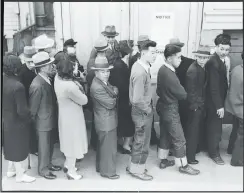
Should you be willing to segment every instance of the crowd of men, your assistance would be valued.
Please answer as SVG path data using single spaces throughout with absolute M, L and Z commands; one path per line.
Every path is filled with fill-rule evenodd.
M 237 65 L 229 74 L 228 57 L 231 45 L 231 37 L 226 34 L 219 34 L 215 39 L 215 53 L 211 54 L 208 46 L 200 46 L 194 53 L 196 59 L 191 59 L 182 55 L 182 48 L 184 44 L 177 38 L 170 39 L 163 52 L 165 60 L 158 71 L 156 92 L 159 98 L 156 105 L 156 110 L 160 119 L 160 139 L 157 138 L 154 126 L 154 111 L 152 101 L 152 90 L 150 69 L 157 56 L 157 43 L 149 39 L 148 35 L 140 35 L 137 42 L 130 40 L 117 41 L 115 37 L 119 35 L 114 26 L 106 26 L 100 38 L 96 41 L 90 55 L 86 70 L 79 62 L 76 56 L 76 42 L 72 39 L 65 41 L 63 50 L 53 55 L 54 41 L 45 35 L 37 37 L 32 46 L 26 46 L 23 53 L 19 57 L 13 53 L 8 53 L 4 56 L 3 65 L 3 145 L 5 159 L 9 161 L 7 176 L 12 177 L 16 176 L 16 182 L 34 182 L 35 178 L 27 175 L 21 164 L 31 153 L 38 156 L 38 174 L 47 179 L 56 179 L 55 173 L 63 168 L 52 164 L 53 146 L 55 142 L 60 142 L 60 149 L 64 154 L 66 159 L 63 169 L 69 180 L 80 180 L 83 176 L 77 173 L 75 163 L 80 161 L 88 151 L 88 145 L 85 120 L 83 109 L 87 109 L 92 112 L 92 121 L 91 144 L 96 152 L 96 170 L 103 178 L 116 179 L 120 177 L 116 171 L 116 157 L 117 151 L 129 155 L 129 161 L 126 170 L 129 175 L 140 180 L 152 180 L 153 177 L 146 168 L 146 164 L 149 153 L 150 144 L 156 144 L 158 148 L 159 169 L 164 169 L 175 165 L 179 168 L 179 172 L 190 175 L 197 175 L 201 172 L 191 166 L 200 163 L 196 158 L 196 154 L 201 151 L 206 151 L 211 159 L 218 165 L 225 164 L 220 155 L 219 144 L 221 140 L 223 119 L 226 112 L 233 114 L 233 127 L 227 152 L 232 155 L 231 166 L 243 166 L 243 64 Z M 174 155 L 174 160 L 167 158 Z

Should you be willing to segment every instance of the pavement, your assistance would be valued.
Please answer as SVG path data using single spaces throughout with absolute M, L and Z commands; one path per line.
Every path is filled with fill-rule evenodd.
M 217 165 L 203 152 L 199 153 L 196 157 L 200 164 L 192 166 L 201 171 L 200 175 L 196 176 L 189 176 L 178 172 L 178 168 L 175 166 L 161 170 L 158 166 L 160 161 L 157 158 L 156 146 L 151 146 L 149 157 L 147 163 L 147 168 L 149 172 L 154 178 L 152 181 L 143 181 L 133 178 L 126 173 L 125 169 L 129 161 L 129 156 L 118 153 L 117 156 L 117 172 L 120 176 L 120 179 L 116 180 L 111 180 L 103 178 L 95 171 L 95 152 L 91 148 L 80 163 L 78 163 L 79 173 L 83 175 L 83 179 L 78 181 L 68 180 L 62 171 L 54 172 L 58 177 L 56 180 L 47 180 L 38 176 L 37 171 L 37 158 L 35 155 L 31 155 L 31 169 L 26 173 L 37 178 L 35 182 L 28 184 L 15 182 L 15 178 L 6 178 L 7 166 L 7 162 L 2 155 L 2 190 L 5 191 L 243 191 L 243 167 L 234 167 L 230 165 L 231 156 L 226 153 L 229 137 L 231 130 L 231 125 L 224 125 L 222 140 L 220 145 L 221 149 L 221 155 L 226 164 L 224 165 Z M 52 163 L 63 166 L 64 160 L 64 155 L 60 152 L 58 144 L 56 144 Z M 27 160 L 23 162 L 24 167 L 27 167 Z M 88 136 L 90 136 L 90 132 L 88 129 Z

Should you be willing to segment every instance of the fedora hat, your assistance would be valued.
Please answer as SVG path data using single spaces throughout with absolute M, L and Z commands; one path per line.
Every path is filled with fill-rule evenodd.
M 48 38 L 46 34 L 42 34 L 44 35 L 41 35 L 34 39 L 34 47 L 39 50 L 42 49 L 50 48 L 54 46 L 54 40 L 50 38 Z
M 109 65 L 107 58 L 104 56 L 97 56 L 95 60 L 95 65 L 92 67 L 90 68 L 93 70 L 109 70 L 113 68 L 113 66 L 111 65 Z
M 54 58 L 50 58 L 49 54 L 47 52 L 43 51 L 37 53 L 32 57 L 33 61 L 33 62 L 35 66 L 35 68 L 40 67 L 42 67 L 46 65 L 52 64 L 54 62 Z
M 105 31 L 101 32 L 104 36 L 110 36 L 115 37 L 113 36 L 118 36 L 119 35 L 118 31 L 117 33 L 114 25 L 110 25 L 112 26 L 107 26 L 105 27 Z
M 196 55 L 206 55 L 210 56 L 211 55 L 210 51 L 210 47 L 206 46 L 202 46 L 200 45 L 198 49 L 199 50 L 192 52 Z
M 23 56 L 23 60 L 28 62 L 29 61 L 33 61 L 32 56 L 36 54 L 36 51 L 34 47 L 32 46 L 26 46 L 24 47 Z
M 180 42 L 179 38 L 174 38 L 170 39 L 169 45 L 170 44 L 172 44 L 177 46 L 182 47 L 185 45 L 184 43 Z
M 108 49 L 108 47 L 109 49 L 108 44 L 105 38 L 103 37 L 99 37 L 101 38 L 97 39 L 94 45 L 94 48 L 98 51 L 104 51 Z
M 143 42 L 145 41 L 149 41 L 149 36 L 147 35 L 140 35 L 138 38 L 137 45 L 139 45 Z
M 75 42 L 72 38 L 67 40 L 64 42 L 64 47 L 69 46 L 73 47 L 73 46 L 77 44 L 76 40 Z

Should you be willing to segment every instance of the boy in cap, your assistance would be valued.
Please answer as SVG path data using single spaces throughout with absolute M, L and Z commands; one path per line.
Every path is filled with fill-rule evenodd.
M 230 50 L 231 44 L 230 40 L 230 36 L 226 34 L 219 34 L 215 39 L 214 43 L 216 44 L 215 52 L 206 64 L 206 71 L 208 75 L 207 80 L 207 91 L 206 95 L 207 111 L 207 122 L 206 120 L 207 127 L 208 149 L 208 153 L 210 157 L 216 164 L 220 165 L 224 165 L 224 162 L 220 155 L 219 150 L 219 142 L 221 141 L 222 129 L 222 123 L 224 116 L 224 103 L 226 96 L 228 87 L 227 74 L 225 62 L 225 58 L 228 54 Z
M 19 75 L 20 80 L 24 86 L 25 88 L 26 96 L 30 95 L 29 94 L 29 89 L 32 82 L 36 75 L 34 67 L 35 67 L 33 61 L 32 56 L 36 54 L 36 51 L 34 47 L 30 46 L 26 46 L 24 47 L 23 58 L 22 57 L 23 61 L 24 62 L 21 68 Z M 33 154 L 37 155 L 38 149 L 36 132 L 35 131 L 33 127 L 30 132 L 31 137 L 30 138 L 30 153 Z M 27 104 L 29 104 L 29 97 L 27 97 Z
M 197 150 L 197 146 L 201 145 L 198 140 L 206 140 L 204 129 L 205 130 L 204 126 L 205 118 L 205 109 L 206 87 L 206 80 L 205 63 L 209 60 L 210 56 L 210 49 L 207 47 L 200 46 L 198 50 L 194 52 L 196 59 L 187 70 L 185 86 L 186 88 L 189 111 L 188 115 L 189 115 L 187 124 L 186 129 L 185 138 L 186 136 L 186 153 L 187 159 L 189 164 L 199 164 L 195 157 Z M 201 135 L 201 139 L 200 138 Z
M 56 115 L 55 115 L 57 107 L 56 106 L 56 98 L 54 90 L 51 84 L 50 77 L 52 73 L 54 58 L 50 58 L 47 52 L 39 52 L 32 57 L 36 70 L 38 74 L 34 79 L 31 84 L 29 91 L 29 99 L 30 109 L 32 121 L 35 126 L 36 131 L 38 136 L 38 171 L 39 175 L 47 179 L 54 179 L 57 177 L 50 171 L 57 171 L 61 170 L 61 166 L 56 166 L 51 163 L 52 159 L 53 149 L 53 142 L 51 137 L 51 133 L 52 129 L 57 127 L 55 120 Z
M 185 57 L 186 56 L 181 55 L 181 61 L 179 66 L 176 70 L 176 74 L 179 79 L 180 82 L 183 87 L 185 88 L 185 84 L 186 74 L 189 67 L 194 61 L 193 59 Z M 188 119 L 188 105 L 186 100 L 183 100 L 179 101 L 179 112 L 182 125 L 184 133 L 185 133 L 187 121 Z M 179 38 L 172 38 L 169 43 L 177 46 L 181 48 L 183 48 L 185 44 L 180 41 Z
M 179 113 L 178 101 L 184 99 L 188 96 L 176 75 L 175 70 L 180 64 L 181 60 L 181 48 L 171 44 L 165 46 L 164 54 L 166 62 L 159 70 L 157 78 L 157 88 L 156 92 L 159 97 L 157 104 L 157 111 L 160 116 L 160 141 L 158 151 L 158 156 L 161 160 L 160 167 L 162 169 L 172 166 L 176 163 L 181 173 L 192 175 L 196 175 L 200 173 L 200 171 L 195 169 L 188 165 L 186 157 L 185 144 L 186 143 L 183 130 L 181 124 Z M 167 159 L 171 143 L 173 144 L 174 153 L 175 158 L 175 162 Z
M 101 176 L 110 179 L 117 179 L 120 177 L 116 173 L 116 164 L 117 142 L 117 127 L 118 123 L 117 112 L 117 103 L 118 89 L 110 84 L 108 81 L 110 73 L 110 71 L 113 67 L 107 61 L 106 57 L 102 56 L 98 56 L 95 61 L 95 65 L 91 69 L 95 70 L 95 75 L 90 89 L 90 93 L 93 103 L 95 126 L 98 138 L 97 144 L 96 167 L 96 171 L 100 173 Z

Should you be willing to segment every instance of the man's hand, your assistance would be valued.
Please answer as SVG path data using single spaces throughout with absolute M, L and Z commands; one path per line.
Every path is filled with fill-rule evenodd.
M 113 88 L 114 92 L 118 95 L 118 91 L 119 92 L 117 87 L 114 86 Z
M 218 109 L 217 112 L 218 116 L 221 118 L 225 117 L 224 116 L 224 108 L 220 108 L 222 109 Z

